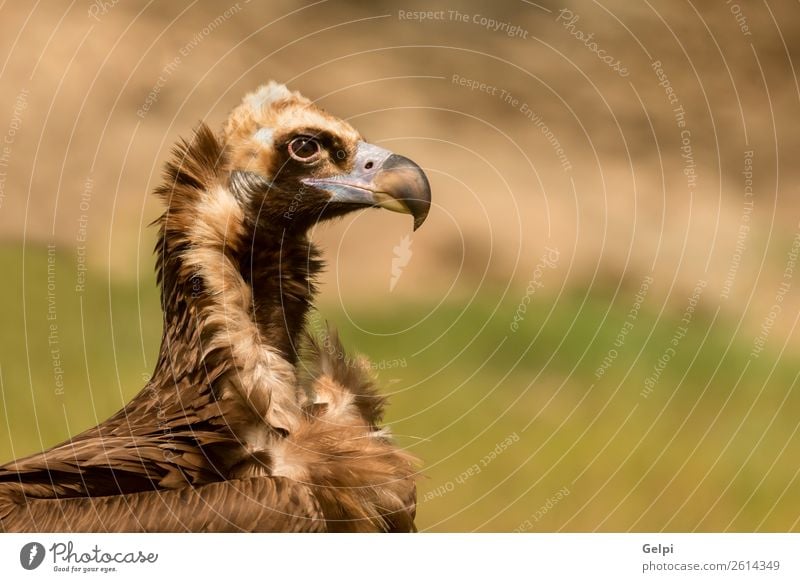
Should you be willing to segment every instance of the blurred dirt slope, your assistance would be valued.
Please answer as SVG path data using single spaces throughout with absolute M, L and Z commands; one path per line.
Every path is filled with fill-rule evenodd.
M 561 251 L 553 292 L 565 285 L 634 285 L 646 272 L 656 275 L 663 299 L 680 303 L 701 277 L 717 295 L 727 282 L 727 298 L 769 304 L 797 223 L 796 186 L 800 111 L 796 74 L 800 21 L 790 4 L 747 6 L 722 2 L 679 3 L 575 2 L 565 7 L 551 2 L 481 3 L 376 2 L 368 5 L 352 2 L 116 3 L 99 1 L 3 6 L 1 132 L 6 135 L 0 205 L 0 232 L 6 241 L 56 242 L 62 250 L 80 245 L 90 267 L 124 277 L 150 270 L 153 232 L 145 227 L 159 212 L 150 195 L 172 143 L 202 119 L 216 127 L 245 92 L 270 78 L 284 81 L 355 123 L 368 138 L 408 154 L 430 171 L 437 206 L 428 226 L 413 238 L 413 257 L 393 291 L 396 295 L 469 296 L 480 285 L 501 288 L 519 296 L 546 244 Z M 326 279 L 334 296 L 367 300 L 389 289 L 393 249 L 409 231 L 406 219 L 372 211 L 319 230 L 333 265 Z M 754 202 L 744 243 L 735 249 L 743 220 L 745 151 L 753 151 Z M 675 107 L 683 107 L 685 128 L 678 128 Z M 733 301 L 722 301 L 723 308 L 741 316 Z M 413 14 L 418 10 L 434 11 L 423 21 Z M 667 85 L 677 101 L 668 102 Z

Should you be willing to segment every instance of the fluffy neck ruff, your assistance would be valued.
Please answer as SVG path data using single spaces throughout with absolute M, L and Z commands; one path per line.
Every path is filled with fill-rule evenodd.
M 258 418 L 283 434 L 294 431 L 300 419 L 295 376 L 296 348 L 314 292 L 313 279 L 321 265 L 304 232 L 283 232 L 275 228 L 257 226 L 254 193 L 233 178 L 228 170 L 225 149 L 207 126 L 201 125 L 192 141 L 179 143 L 167 168 L 165 182 L 156 192 L 168 207 L 159 220 L 159 238 L 156 246 L 158 279 L 164 315 L 164 330 L 158 368 L 167 368 L 174 379 L 201 370 L 219 398 L 240 397 Z

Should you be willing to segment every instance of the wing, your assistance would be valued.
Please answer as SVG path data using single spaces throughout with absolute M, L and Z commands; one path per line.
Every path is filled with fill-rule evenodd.
M 241 408 L 213 398 L 210 389 L 202 387 L 192 390 L 178 385 L 174 391 L 147 387 L 124 408 L 106 421 L 49 450 L 11 462 L 0 468 L 0 483 L 15 483 L 23 487 L 27 496 L 50 498 L 115 495 L 151 490 L 155 488 L 165 489 L 204 484 L 222 480 L 230 463 L 234 462 L 242 447 L 228 429 L 228 421 L 241 413 Z
M 186 386 L 171 392 L 147 388 L 126 407 L 105 422 L 48 451 L 0 467 L 0 531 L 413 531 L 416 506 L 415 459 L 393 444 L 386 431 L 378 426 L 384 405 L 364 367 L 353 366 L 350 358 L 337 358 L 312 346 L 311 358 L 318 369 L 307 388 L 313 397 L 302 425 L 279 446 L 255 455 L 236 441 L 228 422 L 247 411 L 237 402 L 217 401 L 203 384 L 193 392 Z M 337 355 L 344 353 L 335 335 L 331 338 Z M 292 468 L 290 475 L 280 472 Z
M 0 531 L 7 532 L 300 532 L 321 532 L 326 530 L 325 521 L 316 498 L 309 487 L 284 478 L 261 477 L 213 483 L 200 487 L 163 491 L 157 490 L 123 495 L 61 499 L 25 499 L 21 491 L 11 492 L 12 485 L 4 485 L 7 493 L 0 497 Z

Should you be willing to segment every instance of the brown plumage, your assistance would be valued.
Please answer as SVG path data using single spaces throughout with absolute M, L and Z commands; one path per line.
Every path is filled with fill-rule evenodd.
M 191 141 L 179 143 L 158 194 L 167 207 L 158 222 L 157 271 L 164 315 L 164 332 L 156 368 L 148 385 L 127 405 L 108 420 L 61 445 L 0 467 L 0 531 L 412 531 L 415 510 L 414 459 L 396 447 L 379 425 L 384 404 L 363 366 L 352 366 L 333 332 L 329 342 L 335 349 L 323 350 L 303 332 L 315 291 L 313 278 L 322 266 L 317 251 L 306 237 L 315 222 L 376 205 L 413 214 L 418 227 L 427 213 L 431 195 L 423 172 L 412 162 L 362 141 L 355 129 L 282 86 L 271 83 L 249 95 L 231 115 L 220 138 L 202 124 Z

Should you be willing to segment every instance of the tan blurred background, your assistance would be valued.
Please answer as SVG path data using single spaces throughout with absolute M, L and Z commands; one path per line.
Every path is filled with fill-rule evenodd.
M 321 290 L 320 315 L 342 327 L 348 345 L 382 362 L 404 361 L 377 373 L 392 395 L 392 423 L 404 444 L 424 458 L 426 476 L 420 484 L 420 525 L 428 530 L 798 530 L 800 505 L 796 330 L 800 281 L 792 263 L 800 222 L 797 194 L 800 94 L 795 66 L 800 58 L 800 8 L 793 2 L 549 2 L 224 2 L 160 3 L 96 1 L 3 5 L 0 41 L 0 233 L 6 277 L 0 362 L 6 431 L 0 430 L 0 461 L 56 443 L 112 413 L 137 391 L 153 362 L 160 326 L 152 269 L 153 229 L 147 226 L 160 212 L 152 192 L 173 144 L 202 120 L 217 127 L 245 93 L 271 78 L 286 83 L 358 127 L 367 138 L 420 162 L 432 181 L 435 206 L 426 225 L 411 238 L 410 260 L 393 283 L 391 265 L 410 230 L 405 217 L 371 210 L 315 231 L 330 264 Z M 57 257 L 58 346 L 65 387 L 59 392 L 48 329 L 47 256 Z

